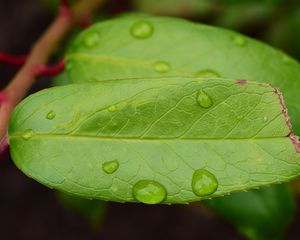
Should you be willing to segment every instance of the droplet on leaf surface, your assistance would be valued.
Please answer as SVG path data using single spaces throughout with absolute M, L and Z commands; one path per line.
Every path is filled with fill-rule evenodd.
M 166 192 L 165 188 L 159 183 L 155 181 L 145 180 L 141 180 L 135 184 L 132 191 L 133 191 L 133 195 L 136 200 L 143 203 L 148 204 L 157 204 L 162 202 L 165 198 L 167 193 Z
M 192 189 L 195 195 L 200 196 L 207 196 L 212 194 L 217 190 L 218 186 L 218 182 L 214 174 L 204 169 L 199 169 L 194 172 L 192 180 Z
M 119 161 L 117 160 L 111 160 L 113 161 L 106 162 L 102 164 L 102 168 L 105 173 L 110 174 L 111 174 L 117 171 L 119 167 Z
M 199 90 L 197 96 L 197 101 L 199 105 L 203 108 L 207 108 L 211 107 L 213 103 L 211 98 L 205 91 L 201 90 Z
M 131 35 L 136 38 L 140 39 L 144 39 L 150 37 L 152 34 L 154 29 L 152 25 L 152 24 L 147 21 L 143 20 L 141 20 L 139 21 L 134 23 L 131 28 L 130 31 Z
M 85 37 L 84 41 L 84 45 L 88 48 L 92 48 L 96 47 L 99 43 L 100 42 L 100 38 L 99 33 L 98 33 L 94 31 L 90 31 L 92 32 L 88 32 Z
M 47 119 L 49 120 L 53 120 L 54 119 L 56 115 L 54 111 L 52 111 L 48 112 L 48 114 L 46 116 Z
M 221 75 L 217 72 L 213 70 L 207 69 L 208 70 L 203 70 L 196 72 L 195 76 L 197 77 L 210 78 L 214 78 L 221 77 Z
M 160 73 L 165 73 L 170 71 L 171 70 L 171 66 L 166 62 L 162 61 L 159 61 L 155 63 L 154 66 L 155 71 L 159 72 Z
M 28 131 L 27 129 L 23 135 L 22 134 L 23 139 L 28 140 L 33 136 L 33 132 L 30 128 Z

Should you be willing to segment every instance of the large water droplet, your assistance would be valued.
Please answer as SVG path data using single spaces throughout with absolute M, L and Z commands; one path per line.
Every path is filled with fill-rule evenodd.
M 195 195 L 200 196 L 205 196 L 213 194 L 217 189 L 218 187 L 218 182 L 215 176 L 210 172 L 204 169 L 199 169 L 194 172 L 192 180 L 192 189 Z
M 119 163 L 118 160 L 111 160 L 113 161 L 106 162 L 102 164 L 102 168 L 105 173 L 110 174 L 111 174 L 117 171 L 119 167 Z
M 133 195 L 136 200 L 143 203 L 148 204 L 156 204 L 161 203 L 166 197 L 166 193 L 167 195 L 165 188 L 159 183 L 155 181 L 145 180 L 141 180 L 134 185 L 133 190 Z
M 27 129 L 23 135 L 22 134 L 23 139 L 28 140 L 33 136 L 33 132 L 30 128 L 28 131 Z
M 211 107 L 213 103 L 211 97 L 204 92 L 203 90 L 199 90 L 197 96 L 197 101 L 199 105 L 203 108 L 207 108 Z
M 155 63 L 154 66 L 155 71 L 162 73 L 165 73 L 170 71 L 171 70 L 171 66 L 166 62 L 163 61 L 159 61 Z
M 234 42 L 236 45 L 241 47 L 246 46 L 247 42 L 245 38 L 242 36 L 235 36 L 234 38 Z
M 47 119 L 50 120 L 54 119 L 56 115 L 54 111 L 52 111 L 48 112 L 48 114 L 46 116 Z
M 214 70 L 206 69 L 207 70 L 203 70 L 196 72 L 195 76 L 197 77 L 208 78 L 214 78 L 221 77 L 221 75 L 215 71 Z
M 114 112 L 117 111 L 117 106 L 115 105 L 112 105 L 106 109 L 110 112 Z
M 86 35 L 84 39 L 84 45 L 89 48 L 92 48 L 98 45 L 100 41 L 100 38 L 99 33 L 98 33 L 94 31 L 89 31 L 91 32 L 86 33 Z
M 153 32 L 153 28 L 152 24 L 147 21 L 143 20 L 141 20 L 133 24 L 130 30 L 131 35 L 139 39 L 143 39 L 147 38 L 151 36 Z

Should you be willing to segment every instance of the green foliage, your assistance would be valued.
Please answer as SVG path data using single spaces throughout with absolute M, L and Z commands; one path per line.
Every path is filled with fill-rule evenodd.
M 287 117 L 282 113 L 285 109 L 281 102 L 281 96 L 269 85 L 241 80 L 230 80 L 225 78 L 245 79 L 271 83 L 282 90 L 287 100 L 287 104 L 294 120 L 299 114 L 296 91 L 299 86 L 300 68 L 297 62 L 283 53 L 254 40 L 233 32 L 176 19 L 152 17 L 141 15 L 131 15 L 97 24 L 86 30 L 75 39 L 68 51 L 67 62 L 68 76 L 61 74 L 59 82 L 89 83 L 45 90 L 30 97 L 17 107 L 10 124 L 9 132 L 12 155 L 17 166 L 28 175 L 49 186 L 85 197 L 118 201 L 139 201 L 151 204 L 162 202 L 167 203 L 181 203 L 214 197 L 237 191 L 254 188 L 264 185 L 286 181 L 299 175 L 299 156 L 288 136 L 290 130 L 286 123 Z
M 264 185 L 286 181 L 299 175 L 300 167 L 300 157 L 288 136 L 289 131 L 278 95 L 273 88 L 265 84 L 217 78 L 191 78 L 185 77 L 163 78 L 155 78 L 105 81 L 83 84 L 76 84 L 44 90 L 29 97 L 16 108 L 10 122 L 9 132 L 11 151 L 15 164 L 26 174 L 48 186 L 84 197 L 110 200 L 123 202 L 141 200 L 146 203 L 182 203 L 219 196 L 236 191 L 254 188 Z M 103 164 L 118 160 L 119 165 L 116 171 L 109 172 L 103 171 Z M 198 97 L 204 93 L 207 97 Z M 133 197 L 133 191 L 139 195 Z M 208 97 L 212 101 L 208 104 Z
M 300 97 L 298 90 L 300 86 L 300 67 L 299 63 L 285 54 L 262 43 L 231 31 L 172 18 L 152 17 L 140 15 L 133 15 L 116 19 L 97 24 L 80 34 L 75 40 L 69 50 L 67 57 L 67 68 L 71 82 L 90 82 L 129 78 L 172 76 L 220 76 L 225 78 L 244 79 L 273 84 L 282 91 L 296 132 L 300 132 L 300 125 L 296 123 L 300 116 L 300 108 L 298 104 Z M 140 22 L 148 24 L 151 34 L 143 38 L 136 37 L 132 31 Z M 148 29 L 141 27 L 141 31 Z
M 283 234 L 291 222 L 295 214 L 295 200 L 292 191 L 288 185 L 272 185 L 272 186 L 253 191 L 246 193 L 237 193 L 221 198 L 216 198 L 206 201 L 205 203 L 218 214 L 223 217 L 236 226 L 238 230 L 251 240 L 256 240 L 283 239 Z
M 101 223 L 105 215 L 107 206 L 106 202 L 95 200 L 90 200 L 77 197 L 66 194 L 62 192 L 57 191 L 57 198 L 58 200 L 65 208 L 75 212 L 85 217 L 89 222 L 91 226 L 95 228 L 99 228 L 99 226 Z

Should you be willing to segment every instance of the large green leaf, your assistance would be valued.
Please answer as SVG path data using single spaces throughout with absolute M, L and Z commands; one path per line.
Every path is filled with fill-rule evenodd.
M 81 33 L 72 44 L 67 55 L 67 67 L 70 78 L 73 82 L 94 81 L 101 81 L 115 79 L 146 77 L 177 76 L 219 76 L 227 78 L 251 80 L 261 82 L 270 83 L 282 91 L 296 132 L 300 132 L 299 118 L 300 114 L 300 96 L 298 92 L 300 88 L 300 67 L 299 63 L 285 54 L 262 43 L 231 31 L 194 23 L 180 19 L 161 17 L 152 17 L 140 15 L 131 15 L 129 16 L 107 21 L 95 25 Z
M 295 214 L 295 200 L 292 191 L 288 185 L 271 185 L 273 186 L 263 188 L 258 190 L 253 190 L 247 193 L 237 193 L 221 198 L 216 198 L 204 202 L 218 214 L 223 217 L 236 226 L 238 230 L 251 240 L 276 240 L 283 239 L 283 234 L 291 222 Z
M 25 100 L 16 108 L 11 119 L 9 129 L 10 148 L 14 162 L 26 174 L 48 186 L 85 197 L 118 201 L 140 201 L 146 203 L 180 203 L 199 200 L 227 194 L 233 191 L 255 188 L 263 185 L 287 181 L 299 175 L 300 171 L 300 155 L 295 150 L 295 146 L 288 136 L 290 132 L 281 97 L 277 90 L 265 84 L 216 78 L 195 78 L 177 77 L 170 78 L 118 80 L 95 83 L 77 84 L 45 90 L 35 94 Z

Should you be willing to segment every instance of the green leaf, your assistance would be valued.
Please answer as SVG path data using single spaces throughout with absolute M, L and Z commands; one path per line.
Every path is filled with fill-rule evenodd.
M 69 78 L 67 74 L 67 72 L 63 71 L 63 72 L 56 76 L 52 79 L 52 85 L 55 86 L 62 86 L 67 85 L 72 83 Z
M 98 228 L 105 215 L 107 207 L 107 203 L 102 201 L 96 200 L 90 200 L 73 196 L 64 193 L 57 190 L 56 195 L 58 200 L 65 208 L 75 212 L 81 215 L 86 219 L 88 220 L 92 227 L 99 229 Z
M 219 28 L 193 23 L 185 20 L 163 17 L 152 17 L 141 15 L 131 15 L 131 16 L 114 19 L 97 24 L 82 32 L 74 41 L 67 54 L 67 67 L 71 82 L 102 81 L 116 79 L 147 77 L 176 76 L 218 76 L 235 79 L 244 79 L 266 83 L 270 83 L 282 91 L 296 132 L 300 133 L 300 125 L 298 120 L 300 116 L 300 96 L 298 92 L 300 88 L 300 66 L 298 62 L 280 51 L 260 42 L 237 33 Z M 138 37 L 139 31 L 146 33 L 145 37 Z
M 206 201 L 205 203 L 218 214 L 234 224 L 241 233 L 251 240 L 256 240 L 283 239 L 284 232 L 292 221 L 295 214 L 295 200 L 292 191 L 288 185 L 274 185 L 257 190 L 253 190 L 246 193 L 237 193 L 221 198 L 216 198 Z
M 27 175 L 48 186 L 84 197 L 120 201 L 140 201 L 146 203 L 181 203 L 200 200 L 273 183 L 284 182 L 298 176 L 300 172 L 300 154 L 295 151 L 295 146 L 288 136 L 290 131 L 282 104 L 282 99 L 277 90 L 265 84 L 216 78 L 197 78 L 175 77 L 173 78 L 157 78 L 105 81 L 96 83 L 76 84 L 44 90 L 25 99 L 15 110 L 11 119 L 9 129 L 10 149 L 15 164 Z

